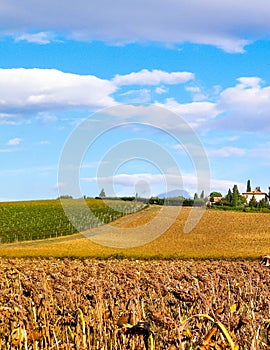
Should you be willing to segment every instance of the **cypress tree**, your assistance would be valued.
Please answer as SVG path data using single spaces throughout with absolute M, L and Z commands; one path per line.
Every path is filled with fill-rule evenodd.
M 228 191 L 228 194 L 226 195 L 226 199 L 229 204 L 232 204 L 232 193 L 230 188 Z
M 232 205 L 233 207 L 237 207 L 239 203 L 240 195 L 237 185 L 234 185 L 232 193 Z
M 246 192 L 251 192 L 251 185 L 250 180 L 247 180 L 247 185 Z
M 99 195 L 99 197 L 103 198 L 106 197 L 105 191 L 103 187 Z

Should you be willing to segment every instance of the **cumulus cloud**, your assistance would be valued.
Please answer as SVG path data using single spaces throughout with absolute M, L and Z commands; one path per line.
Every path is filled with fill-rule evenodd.
M 184 83 L 194 78 L 194 74 L 190 72 L 171 72 L 171 73 L 160 70 L 154 70 L 150 71 L 144 68 L 143 70 L 125 75 L 116 75 L 113 81 L 116 85 L 120 86 L 127 85 L 148 85 L 171 84 L 177 84 Z
M 130 188 L 132 189 L 131 193 L 137 192 L 136 188 L 140 193 L 142 189 L 147 189 L 147 192 L 151 195 L 155 195 L 158 193 L 163 192 L 167 189 L 168 190 L 178 189 L 181 184 L 188 190 L 192 188 L 196 188 L 198 180 L 195 175 L 190 174 L 186 174 L 180 177 L 180 176 L 169 174 L 160 174 L 141 173 L 137 174 L 119 174 L 112 176 L 102 177 L 82 178 L 81 180 L 85 182 L 96 183 L 105 188 L 109 188 L 113 184 L 114 187 L 118 187 L 121 192 L 121 188 Z
M 179 84 L 194 78 L 193 73 L 185 72 L 175 72 L 171 73 L 157 70 L 151 71 L 145 70 L 125 75 L 117 75 L 111 80 L 101 79 L 92 75 L 83 75 L 67 73 L 54 69 L 31 69 L 17 68 L 15 69 L 0 69 L 0 124 L 15 124 L 21 122 L 24 114 L 30 116 L 33 111 L 44 125 L 57 120 L 56 114 L 58 110 L 65 110 L 86 108 L 92 110 L 96 110 L 116 105 L 116 101 L 128 103 L 146 103 L 151 102 L 151 93 L 155 90 L 150 90 L 149 85 L 160 87 L 160 84 Z M 224 89 L 217 98 L 217 102 L 213 102 L 206 98 L 202 101 L 198 100 L 188 103 L 181 103 L 172 98 L 168 98 L 163 102 L 154 102 L 155 107 L 162 107 L 159 112 L 163 114 L 165 109 L 180 116 L 192 127 L 208 129 L 212 128 L 232 130 L 263 132 L 269 131 L 270 89 L 260 77 L 239 77 L 235 86 Z M 148 87 L 121 92 L 121 86 L 128 86 L 133 84 Z M 193 94 L 201 94 L 200 88 L 193 86 L 185 88 Z M 156 121 L 160 117 L 155 109 L 153 117 Z M 117 113 L 121 113 L 121 109 L 117 108 Z M 132 114 L 130 107 L 128 112 Z
M 220 192 L 224 195 L 226 195 L 228 191 L 229 187 L 231 190 L 235 184 L 237 185 L 240 192 L 244 191 L 246 187 L 246 183 L 238 182 L 239 181 L 234 181 L 223 179 L 213 179 L 215 178 L 211 179 L 211 191 L 216 191 Z
M 115 183 L 114 184 L 126 186 L 135 186 L 136 183 L 140 181 L 146 181 L 147 183 L 156 184 L 164 183 L 165 176 L 162 174 L 155 174 L 144 173 L 140 174 L 118 174 L 113 176 L 103 177 L 95 178 L 97 177 L 87 178 L 83 178 L 82 180 L 86 182 L 94 182 L 105 183 L 113 181 Z M 167 179 L 168 177 L 172 182 L 172 179 L 175 183 L 179 183 L 179 177 L 170 175 L 167 175 Z
M 223 117 L 216 121 L 215 126 L 232 130 L 251 131 L 269 131 L 270 126 L 269 122 L 270 112 L 270 86 L 263 86 L 263 81 L 257 77 L 242 77 L 238 79 L 238 83 L 236 86 L 228 88 L 221 92 L 218 104 L 218 108 L 224 111 Z
M 132 1 L 118 0 L 112 4 L 110 0 L 94 0 L 90 2 L 86 0 L 69 1 L 59 0 L 56 7 L 54 0 L 49 0 L 37 3 L 33 0 L 25 2 L 18 0 L 10 0 L 0 5 L 0 29 L 3 34 L 31 33 L 40 32 L 58 32 L 62 35 L 80 40 L 101 40 L 114 43 L 139 41 L 144 42 L 149 41 L 169 43 L 179 43 L 188 42 L 214 45 L 228 52 L 243 52 L 245 45 L 255 39 L 268 36 L 270 32 L 270 8 L 267 0 L 258 0 L 254 2 L 223 0 L 216 2 L 209 0 L 202 1 L 198 0 L 181 1 L 167 0 L 146 1 L 142 0 Z M 111 9 L 105 12 L 104 9 Z
M 177 185 L 182 182 L 180 178 L 176 176 L 157 174 L 141 173 L 139 174 L 117 174 L 113 176 L 85 178 L 80 179 L 85 182 L 98 183 L 100 187 L 117 189 L 118 195 L 121 193 L 127 193 L 128 190 L 131 193 L 139 193 L 140 196 L 150 197 L 153 196 L 160 186 L 164 191 L 164 186 L 168 188 L 168 186 Z M 109 195 L 113 195 L 112 193 Z
M 170 99 L 166 99 L 165 103 L 157 103 L 154 105 L 158 106 L 163 107 L 171 111 L 184 118 L 190 125 L 192 127 L 196 128 L 203 125 L 211 119 L 215 118 L 220 112 L 215 103 L 206 101 L 204 102 L 194 102 L 182 104 L 178 102 L 172 98 L 168 98 Z
M 247 87 L 259 87 L 261 85 L 262 81 L 262 79 L 258 77 L 241 77 L 236 80 L 239 81 L 239 85 L 237 86 L 240 86 L 244 88 Z
M 107 107 L 114 104 L 114 100 L 110 96 L 117 88 L 109 81 L 101 79 L 91 75 L 80 75 L 67 73 L 54 69 L 27 69 L 19 68 L 17 69 L 0 69 L 0 107 L 2 110 L 31 109 L 36 109 L 40 110 L 54 108 L 62 108 L 67 109 L 81 107 L 100 108 Z
M 80 107 L 103 108 L 115 104 L 115 100 L 110 96 L 117 91 L 119 85 L 159 85 L 160 83 L 171 84 L 175 84 L 182 83 L 193 78 L 193 74 L 188 72 L 178 72 L 168 73 L 164 71 L 153 70 L 153 71 L 143 70 L 137 73 L 133 73 L 125 75 L 117 75 L 112 81 L 101 79 L 95 76 L 89 75 L 82 75 L 67 73 L 54 69 L 31 69 L 18 68 L 14 69 L 0 69 L 0 107 L 5 113 L 1 114 L 3 120 L 7 121 L 12 114 L 6 113 L 8 111 L 19 109 L 36 108 L 40 110 L 54 108 L 62 108 L 66 109 Z M 149 102 L 150 98 L 150 90 L 144 89 L 138 90 L 131 90 L 118 95 L 128 97 L 142 103 Z
M 185 87 L 185 90 L 191 93 L 193 97 L 193 101 L 200 101 L 207 100 L 207 95 L 203 92 L 201 88 L 197 86 L 189 86 Z
M 175 72 L 169 73 L 164 71 L 158 70 L 149 71 L 145 69 L 138 72 L 125 75 L 117 75 L 111 81 L 99 78 L 92 75 L 82 75 L 63 72 L 55 69 L 40 69 L 34 68 L 30 69 L 18 68 L 12 69 L 0 69 L 0 107 L 2 111 L 0 115 L 0 123 L 5 123 L 12 122 L 20 116 L 16 113 L 23 113 L 30 110 L 39 112 L 39 118 L 45 123 L 55 121 L 56 117 L 49 114 L 45 111 L 51 110 L 81 108 L 97 109 L 111 106 L 116 103 L 112 95 L 119 91 L 118 98 L 125 103 L 148 103 L 151 99 L 151 90 L 145 88 L 139 89 L 134 89 L 120 93 L 119 90 L 122 86 L 139 85 L 154 86 L 162 84 L 180 84 L 194 78 L 193 73 L 187 72 Z
M 167 188 L 169 183 L 170 189 L 180 189 L 179 184 L 183 184 L 185 190 L 186 190 L 190 193 L 194 193 L 198 191 L 197 184 L 198 180 L 195 174 L 189 173 L 182 174 L 181 178 L 178 176 L 167 174 L 153 174 L 144 173 L 140 174 L 120 174 L 110 177 L 112 176 L 98 178 L 94 177 L 90 178 L 84 178 L 80 180 L 87 182 L 96 183 L 96 182 L 105 187 L 112 182 L 116 185 L 124 186 L 123 188 L 131 187 L 132 188 L 136 188 L 136 184 L 144 183 L 149 185 L 153 189 L 160 191 L 164 190 L 164 184 L 167 180 Z M 229 188 L 233 188 L 234 184 L 237 184 L 239 189 L 245 189 L 246 184 L 225 179 L 219 179 L 211 178 L 211 191 L 219 191 L 224 194 L 226 194 Z M 151 195 L 156 195 L 161 192 L 156 192 Z M 126 190 L 123 190 L 123 193 L 126 193 Z

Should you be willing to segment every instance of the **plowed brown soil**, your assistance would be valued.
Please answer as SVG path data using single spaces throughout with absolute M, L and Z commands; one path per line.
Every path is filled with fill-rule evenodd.
M 258 262 L 176 261 L 87 260 L 55 259 L 0 259 L 0 348 L 5 350 L 100 349 L 162 350 L 189 349 L 199 350 L 214 349 L 233 349 L 227 339 L 217 326 L 220 321 L 226 328 L 233 343 L 241 349 L 266 350 L 270 348 L 269 317 L 270 302 L 269 295 L 270 285 L 269 270 Z M 197 315 L 204 314 L 212 319 Z

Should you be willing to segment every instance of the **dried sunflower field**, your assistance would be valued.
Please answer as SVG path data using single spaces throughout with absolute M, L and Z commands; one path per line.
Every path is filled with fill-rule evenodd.
M 0 349 L 134 349 L 255 349 L 270 349 L 270 298 L 269 294 L 270 286 L 269 269 L 256 261 L 198 261 L 166 260 L 139 261 L 135 260 L 47 259 L 11 259 L 1 258 L 0 263 Z

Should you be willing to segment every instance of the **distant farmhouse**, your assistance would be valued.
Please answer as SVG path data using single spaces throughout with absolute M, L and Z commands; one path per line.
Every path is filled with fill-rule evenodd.
M 256 187 L 253 191 L 243 192 L 242 195 L 245 196 L 247 204 L 249 204 L 254 195 L 255 200 L 258 202 L 262 201 L 260 200 L 264 200 L 268 203 L 270 199 L 269 194 L 261 191 L 260 188 Z
M 215 204 L 223 200 L 225 198 L 221 196 L 209 196 L 208 195 L 206 204 L 209 205 Z
M 260 187 L 257 187 L 253 190 L 251 190 L 250 181 L 248 179 L 246 191 L 241 194 L 235 184 L 233 188 L 228 190 L 228 195 L 224 196 L 219 192 L 213 192 L 208 196 L 207 201 L 208 206 L 214 205 L 221 206 L 225 206 L 242 207 L 247 205 L 251 207 L 266 208 L 270 209 L 270 186 L 268 193 L 261 191 Z

